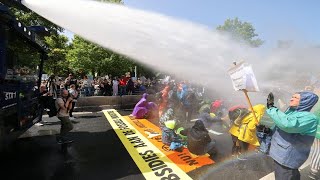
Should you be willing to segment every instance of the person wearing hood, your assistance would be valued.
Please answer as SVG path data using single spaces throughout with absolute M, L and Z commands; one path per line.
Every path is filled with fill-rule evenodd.
M 220 122 L 221 120 L 221 118 L 217 116 L 212 117 L 210 114 L 210 109 L 209 107 L 205 107 L 202 111 L 200 115 L 199 120 L 201 120 L 204 124 L 206 128 L 210 128 L 213 123 L 216 122 Z
M 233 144 L 232 152 L 234 156 L 237 153 L 242 153 L 248 150 L 249 146 L 249 145 L 258 146 L 260 145 L 258 139 L 256 135 L 256 127 L 260 121 L 265 112 L 266 106 L 261 104 L 257 105 L 253 106 L 253 108 L 257 121 L 255 120 L 254 115 L 252 112 L 242 106 L 236 106 L 232 108 L 230 108 L 229 113 L 229 119 L 233 122 L 231 127 L 229 131 L 232 136 Z
M 275 180 L 292 179 L 300 179 L 300 174 L 298 169 L 308 158 L 315 136 L 317 130 L 318 120 L 316 116 L 309 112 L 318 100 L 318 96 L 311 92 L 304 91 L 293 94 L 292 98 L 290 99 L 289 108 L 284 112 L 280 111 L 277 107 L 274 107 L 274 98 L 272 93 L 269 94 L 267 101 L 267 113 L 275 124 L 272 137 L 270 151 L 269 155 L 273 158 L 275 167 Z
M 183 134 L 187 133 L 187 141 L 188 141 L 187 145 L 188 149 L 192 154 L 199 155 L 203 155 L 207 153 L 211 155 L 211 156 L 215 154 L 216 153 L 215 148 L 215 141 L 211 139 L 206 128 L 205 128 L 204 124 L 201 120 L 197 120 L 191 129 L 188 129 L 187 132 L 181 133 Z
M 148 104 L 147 100 L 148 94 L 146 93 L 144 93 L 141 99 L 140 100 L 135 106 L 132 113 L 133 116 L 138 119 L 145 118 L 146 114 L 147 116 L 148 110 L 147 108 Z

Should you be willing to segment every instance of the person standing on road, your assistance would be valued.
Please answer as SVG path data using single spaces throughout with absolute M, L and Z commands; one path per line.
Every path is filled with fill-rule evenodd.
M 113 86 L 113 96 L 117 96 L 118 94 L 118 90 L 119 82 L 117 77 L 116 76 L 113 80 L 112 84 Z
M 72 85 L 70 85 L 69 93 L 72 99 L 70 111 L 69 109 L 69 116 L 70 118 L 68 119 L 73 120 L 76 118 L 74 118 L 72 113 L 73 113 L 75 105 L 77 101 L 78 95 L 79 95 L 76 89 L 76 87 L 73 83 Z
M 309 112 L 318 100 L 318 96 L 311 92 L 305 91 L 303 92 L 295 93 L 290 100 L 289 108 L 284 112 L 280 111 L 278 108 L 274 107 L 274 98 L 272 93 L 269 94 L 267 101 L 267 113 L 274 122 L 275 126 L 272 137 L 270 151 L 269 155 L 273 158 L 275 167 L 275 180 L 282 180 L 291 179 L 300 180 L 300 173 L 298 169 L 308 158 L 315 136 L 318 124 L 318 120 L 316 116 Z
M 69 117 L 68 111 L 69 111 L 72 105 L 72 99 L 73 98 L 69 97 L 69 92 L 66 90 L 62 90 L 61 95 L 61 97 L 57 98 L 55 102 L 56 107 L 58 110 L 57 117 L 61 122 L 61 123 L 60 135 L 57 136 L 57 138 L 58 143 L 66 143 L 71 142 L 73 141 L 66 138 L 67 133 L 73 129 L 73 125 L 70 120 Z

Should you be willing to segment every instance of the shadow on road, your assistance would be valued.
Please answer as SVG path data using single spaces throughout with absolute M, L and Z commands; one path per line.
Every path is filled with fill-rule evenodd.
M 70 133 L 70 137 L 76 141 L 68 149 L 68 153 L 66 154 L 62 153 L 60 145 L 57 144 L 55 140 L 55 136 L 39 136 L 20 139 L 10 146 L 5 152 L 1 153 L 1 162 L 3 166 L 1 175 L 7 179 L 31 179 L 35 180 L 39 179 L 44 180 L 51 180 L 88 179 L 92 180 L 99 179 L 114 179 L 125 178 L 144 179 L 140 172 L 113 130 L 109 130 L 106 132 L 96 132 L 92 133 L 86 132 L 74 132 Z

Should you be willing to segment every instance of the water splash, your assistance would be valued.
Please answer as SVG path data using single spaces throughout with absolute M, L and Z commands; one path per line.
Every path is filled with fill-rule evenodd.
M 293 92 L 302 89 L 303 83 L 307 83 L 306 79 L 306 73 L 318 74 L 315 57 L 320 57 L 319 48 L 304 48 L 286 49 L 283 53 L 279 50 L 268 55 L 262 56 L 242 44 L 238 44 L 232 41 L 229 37 L 220 34 L 205 26 L 151 12 L 128 8 L 122 5 L 112 4 L 86 0 L 23 0 L 22 3 L 29 8 L 52 22 L 61 26 L 66 29 L 79 35 L 88 40 L 119 53 L 126 55 L 152 68 L 173 74 L 181 78 L 201 83 L 206 83 L 213 91 L 215 96 L 222 95 L 228 96 L 233 102 L 237 98 L 244 102 L 244 98 L 242 94 L 233 90 L 227 70 L 231 65 L 233 61 L 245 60 L 252 64 L 257 77 L 258 83 L 262 88 L 262 92 L 252 95 L 254 104 L 258 102 L 265 102 L 266 93 L 272 89 L 287 86 L 284 88 Z M 296 79 L 301 75 L 300 79 L 304 79 L 302 83 L 295 85 Z
M 219 84 L 218 92 L 224 93 L 233 91 L 230 79 L 226 72 L 231 65 L 233 61 L 246 58 L 253 53 L 248 53 L 249 49 L 241 46 L 233 42 L 226 36 L 224 36 L 204 26 L 195 24 L 184 20 L 178 20 L 159 14 L 133 9 L 120 5 L 92 1 L 76 0 L 65 1 L 63 0 L 24 0 L 23 4 L 37 13 L 51 21 L 83 37 L 104 47 L 125 55 L 129 56 L 136 60 L 153 68 L 180 76 L 180 78 L 205 82 L 212 85 L 216 90 L 216 85 Z

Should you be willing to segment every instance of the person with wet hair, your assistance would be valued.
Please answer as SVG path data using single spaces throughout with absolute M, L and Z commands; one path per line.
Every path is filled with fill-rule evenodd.
M 278 180 L 292 179 L 299 180 L 300 178 L 300 173 L 298 169 L 308 158 L 317 130 L 318 120 L 316 116 L 309 111 L 314 107 L 318 100 L 318 96 L 312 92 L 308 91 L 294 93 L 290 101 L 288 109 L 284 112 L 280 111 L 277 107 L 274 106 L 274 97 L 272 93 L 269 94 L 267 100 L 267 113 L 275 124 L 272 137 L 270 151 L 270 157 L 274 159 L 275 179 Z

